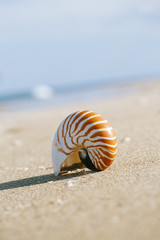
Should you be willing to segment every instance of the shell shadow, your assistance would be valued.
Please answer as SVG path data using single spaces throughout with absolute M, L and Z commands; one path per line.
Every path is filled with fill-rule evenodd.
M 12 189 L 29 186 L 35 185 L 42 184 L 52 181 L 54 182 L 61 181 L 66 179 L 75 178 L 80 176 L 89 175 L 87 174 L 91 174 L 95 173 L 89 170 L 86 170 L 86 171 L 75 173 L 75 172 L 67 174 L 63 174 L 63 175 L 57 177 L 52 174 L 43 175 L 26 178 L 18 180 L 9 181 L 9 182 L 0 183 L 0 191 L 5 190 Z

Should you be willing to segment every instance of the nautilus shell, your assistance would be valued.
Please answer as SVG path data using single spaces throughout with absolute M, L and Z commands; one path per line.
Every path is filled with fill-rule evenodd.
M 57 129 L 53 140 L 52 151 L 52 158 L 54 170 L 54 174 L 57 176 L 60 172 L 66 169 L 86 166 L 88 168 L 94 171 L 100 171 L 104 170 L 110 166 L 114 160 L 117 152 L 117 141 L 116 136 L 113 129 L 108 122 L 108 121 L 98 114 L 92 111 L 86 110 L 82 110 L 71 114 L 63 120 Z

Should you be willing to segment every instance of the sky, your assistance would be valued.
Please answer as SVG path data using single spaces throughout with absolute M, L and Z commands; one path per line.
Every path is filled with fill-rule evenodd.
M 160 64 L 159 60 L 160 52 L 160 0 L 114 0 L 110 1 L 104 0 L 83 0 L 79 1 L 71 0 L 0 0 L 0 94 L 8 91 L 23 90 L 41 84 L 50 84 L 54 85 L 89 81 L 102 79 L 119 78 L 126 76 L 160 74 Z

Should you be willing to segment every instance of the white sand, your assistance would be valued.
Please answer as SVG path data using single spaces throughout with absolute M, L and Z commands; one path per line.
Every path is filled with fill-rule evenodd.
M 136 94 L 129 96 L 118 97 L 114 99 L 64 107 L 57 109 L 39 111 L 22 114 L 14 114 L 0 117 L 0 132 L 1 136 L 0 143 L 0 220 L 0 240 L 10 239 L 14 240 L 31 239 L 37 240 L 46 239 L 62 240 L 75 239 L 100 239 L 105 240 L 110 239 L 149 240 L 147 239 L 156 240 L 160 239 L 160 81 L 156 81 L 151 83 L 131 85 L 137 92 Z M 51 160 L 51 146 L 52 138 L 57 127 L 64 118 L 72 112 L 83 108 L 92 110 L 101 114 L 110 122 L 116 133 L 118 140 L 118 154 L 116 160 L 113 165 L 103 172 L 94 173 L 88 170 L 78 170 L 57 178 L 53 176 L 53 172 Z

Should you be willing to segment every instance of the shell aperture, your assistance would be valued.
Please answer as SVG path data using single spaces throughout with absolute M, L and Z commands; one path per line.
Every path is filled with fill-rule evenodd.
M 85 166 L 91 170 L 96 171 L 102 171 L 98 169 L 93 165 L 93 164 L 90 158 L 86 149 L 80 149 L 78 153 L 81 161 Z
M 54 170 L 54 174 L 57 176 L 63 168 L 68 168 L 74 165 L 77 166 L 85 166 L 90 169 L 94 171 L 100 171 L 104 170 L 111 165 L 115 158 L 117 151 L 117 141 L 116 136 L 113 129 L 108 122 L 100 115 L 92 111 L 86 110 L 82 110 L 71 114 L 62 121 L 57 130 L 54 136 L 52 148 L 52 158 Z

